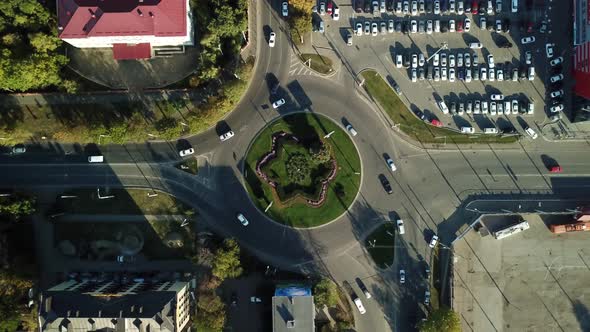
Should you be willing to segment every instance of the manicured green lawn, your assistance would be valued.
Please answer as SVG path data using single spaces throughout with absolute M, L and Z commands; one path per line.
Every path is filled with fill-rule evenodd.
M 304 63 L 311 60 L 311 68 L 316 71 L 323 74 L 327 74 L 333 71 L 332 64 L 332 60 L 326 57 L 316 54 L 301 54 L 301 58 Z
M 365 81 L 364 86 L 366 91 L 377 101 L 396 125 L 399 124 L 402 131 L 413 138 L 423 143 L 441 143 L 446 142 L 459 144 L 480 143 L 512 143 L 518 141 L 518 136 L 485 135 L 481 134 L 477 135 L 469 135 L 458 133 L 448 129 L 436 127 L 428 124 L 417 118 L 403 103 L 387 82 L 375 71 L 371 70 L 361 73 Z
M 379 227 L 368 236 L 365 241 L 365 246 L 376 265 L 382 268 L 387 268 L 393 263 L 395 252 L 394 248 L 395 242 L 396 228 L 393 223 L 388 223 Z M 390 232 L 393 236 L 389 234 Z
M 299 113 L 284 117 L 272 123 L 259 134 L 252 144 L 246 158 L 245 167 L 245 174 L 247 189 L 253 201 L 259 209 L 264 210 L 273 200 L 270 186 L 258 178 L 255 172 L 256 162 L 271 149 L 271 135 L 276 132 L 283 131 L 291 133 L 300 138 L 312 135 L 322 137 L 330 132 L 335 131 L 326 142 L 330 143 L 338 164 L 338 171 L 336 177 L 330 184 L 327 195 L 327 199 L 321 207 L 314 208 L 302 203 L 295 203 L 285 208 L 275 201 L 266 214 L 276 221 L 295 227 L 314 227 L 328 222 L 339 216 L 348 208 L 355 198 L 360 186 L 360 173 L 361 164 L 357 151 L 348 134 L 335 123 L 321 115 L 306 113 Z M 334 189 L 339 187 L 343 189 L 344 196 L 337 196 Z

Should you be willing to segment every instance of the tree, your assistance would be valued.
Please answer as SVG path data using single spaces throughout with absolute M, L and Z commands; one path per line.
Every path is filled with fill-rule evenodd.
M 229 278 L 238 278 L 243 272 L 243 268 L 241 267 L 240 256 L 240 249 L 236 239 L 226 239 L 223 243 L 223 247 L 217 250 L 214 258 L 212 274 L 222 280 Z
M 17 220 L 24 216 L 26 216 L 35 213 L 35 205 L 36 201 L 34 197 L 32 197 L 22 194 L 16 193 L 11 195 L 0 199 L 0 215 L 4 215 L 9 216 Z
M 314 300 L 316 304 L 321 309 L 324 305 L 328 307 L 335 307 L 338 301 L 338 296 L 337 289 L 335 283 L 330 280 L 323 278 L 314 288 Z
M 420 332 L 461 332 L 461 325 L 460 320 L 458 314 L 451 309 L 447 307 L 441 307 L 431 313 L 427 320 L 419 323 L 418 327 Z
M 310 164 L 308 157 L 300 153 L 294 153 L 288 157 L 286 164 L 286 169 L 288 178 L 290 182 L 298 183 L 303 184 L 308 181 L 311 175 L 311 171 Z
M 199 293 L 197 304 L 197 315 L 193 318 L 193 323 L 197 328 L 198 332 L 203 330 L 222 331 L 225 324 L 226 318 L 225 306 L 220 297 L 212 292 L 206 292 L 202 293 Z

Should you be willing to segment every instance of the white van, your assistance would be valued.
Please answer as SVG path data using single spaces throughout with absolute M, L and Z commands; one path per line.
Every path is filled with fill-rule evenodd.
M 484 128 L 483 130 L 484 134 L 497 134 L 498 132 L 499 131 L 495 128 Z
M 104 162 L 104 156 L 100 155 L 95 155 L 93 156 L 89 156 L 88 158 L 88 162 L 91 163 L 100 163 Z
M 475 132 L 475 129 L 472 127 L 461 127 L 461 132 L 463 133 L 470 134 Z
M 517 13 L 518 11 L 518 0 L 512 0 L 511 9 L 512 13 Z

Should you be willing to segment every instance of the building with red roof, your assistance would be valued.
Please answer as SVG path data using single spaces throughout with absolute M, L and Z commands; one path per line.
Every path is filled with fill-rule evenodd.
M 168 46 L 193 45 L 193 38 L 192 17 L 189 6 L 189 0 L 57 0 L 57 8 L 59 37 L 66 42 L 78 48 L 95 48 L 108 47 L 113 48 L 114 59 L 139 59 L 152 57 L 152 46 Z

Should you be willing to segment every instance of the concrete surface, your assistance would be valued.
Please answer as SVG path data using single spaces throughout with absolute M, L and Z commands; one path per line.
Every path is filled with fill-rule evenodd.
M 469 232 L 464 239 L 455 243 L 454 286 L 454 308 L 460 315 L 464 331 L 588 331 L 590 327 L 590 288 L 586 285 L 590 277 L 590 232 L 585 232 L 556 235 L 551 233 L 545 223 L 536 215 L 524 215 L 524 219 L 529 222 L 531 228 L 501 240 L 496 240 L 490 235 L 483 238 L 474 231 Z

